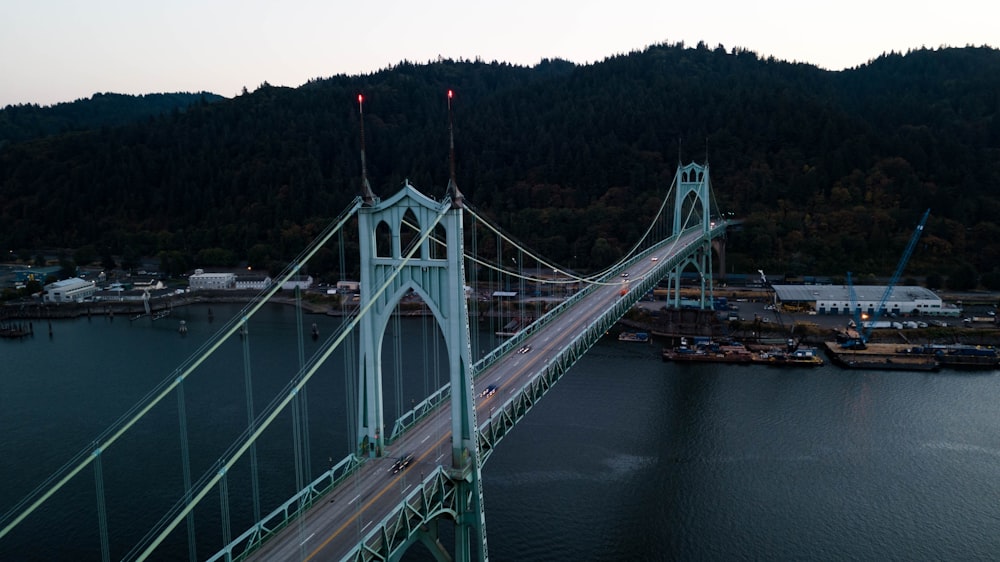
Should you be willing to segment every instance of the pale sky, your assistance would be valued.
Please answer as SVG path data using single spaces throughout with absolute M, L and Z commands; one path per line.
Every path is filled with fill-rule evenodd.
M 23 103 L 46 105 L 88 97 L 100 91 L 130 94 L 208 91 L 232 98 L 245 87 L 252 92 L 263 82 L 295 88 L 313 78 L 371 73 L 405 60 L 421 64 L 437 58 L 497 60 L 530 67 L 544 58 L 562 58 L 582 65 L 666 42 L 742 48 L 783 60 L 810 63 L 832 71 L 861 65 L 885 52 L 927 47 L 1000 46 L 1000 4 L 994 0 L 842 0 L 837 2 L 801 0 L 705 0 L 700 2 L 656 0 L 509 0 L 501 2 L 422 0 L 369 2 L 336 0 L 89 0 L 0 0 L 0 106 Z

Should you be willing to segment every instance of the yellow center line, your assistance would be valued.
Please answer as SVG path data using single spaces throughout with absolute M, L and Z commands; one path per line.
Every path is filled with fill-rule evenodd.
M 367 509 L 393 487 L 409 468 L 407 468 L 387 486 L 383 488 L 354 514 L 349 517 L 345 522 L 316 547 L 316 549 L 305 558 L 306 562 L 319 554 L 324 548 L 350 525 Z M 418 458 L 418 462 L 423 461 L 428 455 L 439 447 L 444 440 L 450 437 L 452 431 L 447 431 L 442 437 L 429 448 Z M 514 374 L 520 375 L 537 361 L 529 361 L 524 365 L 519 365 Z M 513 376 L 498 384 L 498 392 L 513 382 L 517 376 Z M 575 320 L 571 325 L 573 329 L 586 322 L 585 318 Z M 478 404 L 485 410 L 486 404 L 495 397 L 491 396 Z
M 400 473 L 389 485 L 384 487 L 373 497 L 364 504 L 361 509 L 350 517 L 336 530 L 330 535 L 311 553 L 304 559 L 308 561 L 313 558 L 352 523 L 366 510 L 376 501 L 384 495 L 388 491 L 393 488 L 397 481 L 402 478 L 410 467 Z M 450 436 L 451 432 L 448 431 L 418 458 L 418 462 L 422 461 L 442 443 L 446 439 Z

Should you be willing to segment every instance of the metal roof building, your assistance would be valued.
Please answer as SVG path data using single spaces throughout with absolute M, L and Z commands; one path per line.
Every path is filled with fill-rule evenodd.
M 773 285 L 776 296 L 783 303 L 811 304 L 814 310 L 821 314 L 851 314 L 851 298 L 848 285 Z M 945 305 L 940 297 L 931 290 L 917 286 L 895 286 L 885 301 L 884 313 L 958 316 L 961 311 L 957 307 Z M 868 285 L 854 286 L 855 300 L 860 311 L 870 314 L 874 313 L 886 290 L 886 286 Z
M 83 299 L 93 296 L 97 291 L 95 282 L 74 277 L 49 284 L 44 286 L 45 291 L 44 296 L 44 300 L 48 302 L 82 302 Z

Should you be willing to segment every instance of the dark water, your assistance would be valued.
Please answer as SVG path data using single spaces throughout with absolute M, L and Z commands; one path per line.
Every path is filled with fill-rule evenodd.
M 832 366 L 809 370 L 662 363 L 657 345 L 627 344 L 609 338 L 596 345 L 501 444 L 483 471 L 490 555 L 493 560 L 994 560 L 1000 552 L 1000 382 L 995 373 L 918 373 L 844 371 Z M 216 307 L 213 325 L 201 308 L 189 308 L 159 322 L 96 318 L 54 323 L 52 339 L 38 322 L 34 339 L 0 342 L 0 511 L 4 512 L 94 438 L 187 357 L 239 307 Z M 120 558 L 173 500 L 181 484 L 177 398 L 172 395 L 102 461 L 113 557 Z M 247 424 L 241 345 L 233 341 L 184 385 L 192 464 L 197 478 Z M 0 542 L 1 560 L 100 560 L 94 472 L 90 467 L 49 505 Z M 335 356 L 309 385 L 310 469 L 316 475 L 350 448 L 345 364 L 357 359 Z M 253 397 L 259 412 L 298 364 L 294 309 L 273 306 L 251 328 Z M 291 420 L 285 415 L 258 449 L 265 508 L 295 489 Z M 221 543 L 220 502 L 215 492 L 197 514 L 199 559 L 212 555 Z M 385 388 L 388 417 L 440 380 L 424 375 Z M 385 347 L 424 346 L 420 320 L 405 320 Z M 248 501 L 232 500 L 231 535 L 242 533 L 253 510 Z M 159 558 L 180 560 L 188 555 L 181 531 Z M 337 319 L 305 316 L 305 324 L 317 322 L 324 337 L 332 332 Z M 231 493 L 250 489 L 243 468 L 228 481 Z M 183 339 L 175 331 L 179 319 L 186 318 L 190 332 Z M 318 346 L 307 340 L 306 356 Z

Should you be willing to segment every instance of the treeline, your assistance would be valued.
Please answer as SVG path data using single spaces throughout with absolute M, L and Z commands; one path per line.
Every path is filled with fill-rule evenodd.
M 680 162 L 709 161 L 718 209 L 745 219 L 744 229 L 728 242 L 727 269 L 825 275 L 890 274 L 925 208 L 932 215 L 906 274 L 947 279 L 952 286 L 994 282 L 1000 260 L 1000 121 L 1000 51 L 969 46 L 886 54 L 858 68 L 837 72 L 760 57 L 743 49 L 663 44 L 587 66 L 549 59 L 532 68 L 478 61 L 405 62 L 369 75 L 323 78 L 294 89 L 265 85 L 232 99 L 200 99 L 180 111 L 62 134 L 41 134 L 0 147 L 0 245 L 31 256 L 40 246 L 67 248 L 96 256 L 158 256 L 170 270 L 248 262 L 255 268 L 275 267 L 297 254 L 360 190 L 358 94 L 363 92 L 368 175 L 377 194 L 390 196 L 407 180 L 429 195 L 442 196 L 448 177 L 448 125 L 445 92 L 452 88 L 458 184 L 470 202 L 520 239 L 556 262 L 596 268 L 623 254 L 648 225 Z M 313 266 L 319 275 L 337 270 L 337 257 L 326 253 Z
M 55 134 L 122 125 L 144 119 L 183 110 L 194 103 L 217 101 L 224 98 L 215 94 L 203 92 L 199 93 L 175 93 L 149 94 L 137 96 L 109 93 L 98 93 L 89 98 L 47 106 L 31 104 L 8 105 L 0 111 L 0 147 L 11 142 L 18 142 Z

